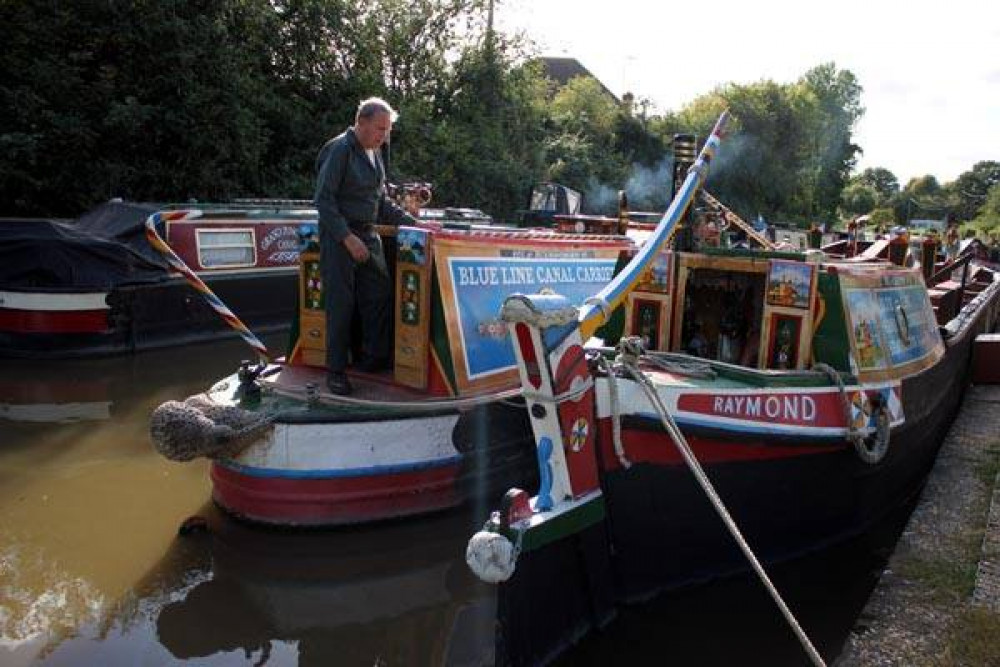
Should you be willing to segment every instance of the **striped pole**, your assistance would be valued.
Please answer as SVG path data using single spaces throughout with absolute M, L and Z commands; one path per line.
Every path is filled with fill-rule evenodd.
M 223 319 L 233 329 L 256 351 L 261 361 L 266 362 L 271 359 L 266 347 L 248 328 L 216 295 L 174 252 L 163 240 L 156 231 L 156 225 L 162 221 L 199 218 L 203 213 L 199 210 L 180 210 L 178 211 L 164 211 L 154 213 L 147 218 L 145 224 L 145 233 L 148 241 L 166 260 L 172 272 L 181 275 L 206 301 Z
M 678 221 L 683 217 L 697 190 L 707 177 L 709 165 L 719 146 L 730 116 L 727 109 L 720 116 L 694 164 L 690 168 L 683 183 L 649 239 L 642 247 L 639 252 L 619 274 L 596 295 L 586 300 L 578 319 L 582 340 L 587 340 L 601 326 L 605 323 L 612 313 L 635 287 L 643 273 L 675 230 Z

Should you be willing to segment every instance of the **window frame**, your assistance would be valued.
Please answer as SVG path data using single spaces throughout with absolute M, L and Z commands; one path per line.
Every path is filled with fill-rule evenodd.
M 224 228 L 200 228 L 195 230 L 196 251 L 199 265 L 202 269 L 209 270 L 235 268 L 251 268 L 257 266 L 257 251 L 256 230 L 252 227 L 226 227 Z M 214 264 L 209 266 L 204 263 L 203 248 L 247 248 L 247 243 L 235 243 L 211 245 L 202 245 L 202 235 L 229 233 L 235 232 L 244 233 L 249 233 L 249 246 L 251 250 L 251 261 L 247 263 L 236 263 Z

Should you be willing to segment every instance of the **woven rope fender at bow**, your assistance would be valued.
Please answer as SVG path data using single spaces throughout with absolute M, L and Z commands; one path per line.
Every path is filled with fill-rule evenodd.
M 186 462 L 198 457 L 221 458 L 232 456 L 236 454 L 273 426 L 273 416 L 250 412 L 234 406 L 218 405 L 203 393 L 187 398 L 184 402 L 168 401 L 155 408 L 150 421 L 150 435 L 155 449 L 164 457 L 173 461 Z
M 481 530 L 474 534 L 468 542 L 466 552 L 466 562 L 474 574 L 484 582 L 496 584 L 509 580 L 515 570 L 522 544 L 523 532 L 517 531 L 516 540 L 511 540 L 500 527 L 499 512 L 494 511 Z

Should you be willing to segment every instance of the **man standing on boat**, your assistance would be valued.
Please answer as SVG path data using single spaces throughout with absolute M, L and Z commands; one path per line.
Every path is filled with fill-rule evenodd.
M 375 223 L 402 224 L 417 224 L 417 220 L 401 209 L 386 196 L 386 175 L 380 148 L 388 140 L 392 125 L 398 115 L 386 101 L 372 96 L 359 104 L 354 125 L 325 144 L 318 155 L 317 168 L 318 174 L 314 201 L 318 210 L 323 290 L 326 295 L 327 351 L 327 386 L 332 393 L 343 395 L 351 393 L 351 386 L 346 374 L 353 311 L 357 303 L 361 316 L 363 357 L 356 366 L 367 371 L 383 370 L 391 365 L 391 283 L 380 239 L 375 229 Z

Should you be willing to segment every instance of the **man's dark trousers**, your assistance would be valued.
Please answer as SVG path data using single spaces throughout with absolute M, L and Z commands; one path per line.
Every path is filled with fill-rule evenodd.
M 334 240 L 328 235 L 321 234 L 321 265 L 327 324 L 327 369 L 331 372 L 342 372 L 347 368 L 353 312 L 357 303 L 361 315 L 362 353 L 365 359 L 383 361 L 389 359 L 391 327 L 390 316 L 392 287 L 383 253 L 381 241 L 373 226 L 369 224 L 357 227 L 351 224 L 351 231 L 365 243 L 371 256 L 368 261 L 361 263 L 354 262 L 343 243 Z

